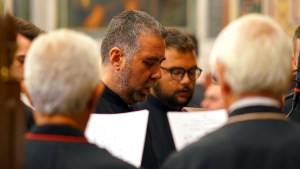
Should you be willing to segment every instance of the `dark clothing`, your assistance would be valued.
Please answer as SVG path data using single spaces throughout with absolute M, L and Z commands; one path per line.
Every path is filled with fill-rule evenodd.
M 296 88 L 296 84 L 294 80 L 290 88 L 290 92 L 285 98 L 285 102 L 284 106 L 283 111 L 285 114 L 289 114 L 289 118 L 298 123 L 300 123 L 300 93 L 299 95 L 297 103 L 296 102 L 295 107 L 291 114 L 290 112 L 292 108 L 292 102 L 294 95 L 295 91 L 294 93 L 294 88 Z M 295 76 L 292 78 L 296 79 L 296 74 L 292 75 Z
M 299 93 L 298 102 L 297 101 L 296 105 L 293 111 L 289 116 L 289 118 L 298 123 L 300 123 L 300 95 Z M 290 110 L 291 112 L 292 106 L 292 101 L 294 93 L 295 92 L 291 92 L 290 94 L 285 97 L 285 103 L 283 111 L 285 114 L 289 114 Z
M 115 93 L 106 86 L 105 86 L 103 94 L 99 99 L 97 103 L 95 113 L 108 114 L 121 113 L 134 111 L 135 110 L 128 105 Z
M 25 135 L 26 139 L 26 165 L 25 169 L 133 169 L 134 167 L 130 165 L 123 161 L 116 158 L 111 155 L 106 150 L 98 148 L 96 145 L 88 143 L 82 132 L 74 128 L 67 126 L 50 125 L 48 126 L 37 126 L 33 127 L 31 131 Z
M 203 84 L 196 84 L 195 87 L 193 94 L 193 96 L 189 103 L 188 103 L 187 107 L 195 107 L 199 108 L 200 107 L 200 103 L 202 102 L 204 98 L 205 88 Z
M 145 109 L 149 110 L 149 120 L 147 129 L 146 140 L 143 156 L 142 163 L 142 167 L 149 169 L 156 169 L 160 168 L 162 164 L 168 155 L 173 151 L 175 151 L 175 147 L 173 139 L 168 120 L 167 115 L 167 111 L 174 111 L 166 106 L 158 100 L 151 95 L 148 95 L 146 102 L 137 104 L 139 105 L 134 106 L 138 109 Z
M 26 126 L 28 132 L 34 125 L 35 123 L 33 116 L 32 112 L 33 113 L 31 108 L 25 104 L 24 103 L 25 108 L 26 118 Z
M 172 154 L 170 158 L 165 162 L 163 169 L 245 169 L 300 169 L 300 126 L 294 123 L 284 120 L 284 115 L 281 113 L 279 108 L 264 106 L 252 106 L 238 109 L 234 111 L 230 114 L 230 118 L 235 118 L 242 114 L 249 114 L 255 112 L 259 114 L 266 113 L 270 113 L 273 115 L 279 115 L 281 119 L 270 118 L 268 119 L 252 119 L 236 121 L 228 124 L 198 141 L 187 147 L 180 152 Z

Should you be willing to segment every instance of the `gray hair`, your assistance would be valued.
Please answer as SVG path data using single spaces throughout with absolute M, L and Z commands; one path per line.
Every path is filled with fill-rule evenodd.
M 165 38 L 165 30 L 161 24 L 147 13 L 142 11 L 133 10 L 129 10 L 121 13 L 115 16 L 110 22 L 108 26 L 107 31 L 101 45 L 101 53 L 103 64 L 108 63 L 109 59 L 109 52 L 113 47 L 117 47 L 124 51 L 125 55 L 128 55 L 129 58 L 133 56 L 139 49 L 138 39 L 140 35 L 148 35 L 160 37 Z
M 97 59 L 99 56 L 99 48 L 97 42 L 82 33 L 77 32 L 65 29 L 63 29 L 40 35 L 33 43 L 26 58 L 25 65 L 25 84 L 32 99 L 35 108 L 38 113 L 44 113 L 48 115 L 56 114 L 65 115 L 73 115 L 83 111 L 96 87 L 100 80 L 100 75 L 99 63 Z
M 257 14 L 249 14 L 238 19 L 225 28 L 217 38 L 211 54 L 211 64 L 214 71 L 217 61 L 224 66 L 224 79 L 230 87 L 232 91 L 236 93 L 255 92 L 261 92 L 280 95 L 287 91 L 290 86 L 291 78 L 291 58 L 286 60 L 286 57 L 292 57 L 292 52 L 291 45 L 288 36 L 278 24 L 270 17 Z

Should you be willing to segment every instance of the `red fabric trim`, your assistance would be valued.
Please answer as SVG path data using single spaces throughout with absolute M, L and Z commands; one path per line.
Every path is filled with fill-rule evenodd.
M 300 93 L 300 89 L 298 88 L 294 88 L 294 92 Z
M 85 137 L 77 136 L 66 136 L 60 135 L 44 134 L 39 134 L 27 133 L 26 135 L 25 133 L 25 138 L 28 139 L 36 140 L 53 141 L 70 142 L 82 143 L 86 143 L 88 142 L 86 138 Z

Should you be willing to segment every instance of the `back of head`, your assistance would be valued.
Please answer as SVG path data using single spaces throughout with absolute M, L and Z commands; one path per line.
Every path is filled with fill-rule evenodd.
M 13 16 L 14 21 L 16 26 L 17 32 L 21 34 L 27 38 L 32 41 L 33 40 L 40 34 L 44 32 L 43 31 L 33 24 L 27 21 L 17 17 Z
M 249 14 L 238 19 L 225 28 L 218 37 L 213 48 L 211 56 L 211 60 L 213 71 L 218 61 L 224 68 L 224 79 L 234 93 L 242 94 L 241 93 L 253 92 L 266 93 L 280 95 L 287 91 L 290 85 L 291 79 L 291 60 L 286 58 L 293 56 L 288 37 L 281 27 L 273 20 L 269 17 L 257 14 Z
M 172 48 L 176 49 L 179 53 L 193 52 L 197 52 L 195 51 L 196 49 L 195 44 L 192 39 L 178 30 L 174 29 L 167 29 L 166 31 L 166 35 L 165 39 L 166 43 L 166 48 Z
M 108 63 L 109 59 L 109 53 L 111 48 L 116 47 L 120 48 L 130 58 L 134 53 L 138 51 L 139 47 L 138 39 L 140 35 L 144 35 L 155 36 L 164 38 L 165 34 L 165 31 L 161 24 L 147 13 L 142 11 L 134 10 L 129 10 L 121 13 L 115 16 L 110 22 L 108 26 L 107 31 L 101 45 L 101 52 L 102 60 L 104 64 Z
M 41 35 L 34 41 L 28 53 L 25 64 L 25 85 L 32 100 L 37 113 L 44 113 L 48 115 L 58 114 L 63 115 L 71 115 L 82 112 L 100 80 L 100 75 L 99 64 L 97 61 L 97 57 L 99 57 L 99 48 L 97 43 L 91 38 L 81 33 L 69 30 L 63 29 Z

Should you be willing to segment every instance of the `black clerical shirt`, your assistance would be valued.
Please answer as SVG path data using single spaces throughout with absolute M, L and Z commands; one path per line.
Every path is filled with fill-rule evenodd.
M 127 104 L 126 102 L 122 100 L 120 96 L 115 93 L 106 86 L 105 86 L 103 94 L 99 99 L 97 103 L 95 113 L 104 114 L 111 114 L 129 112 L 134 111 L 134 109 L 128 105 Z

